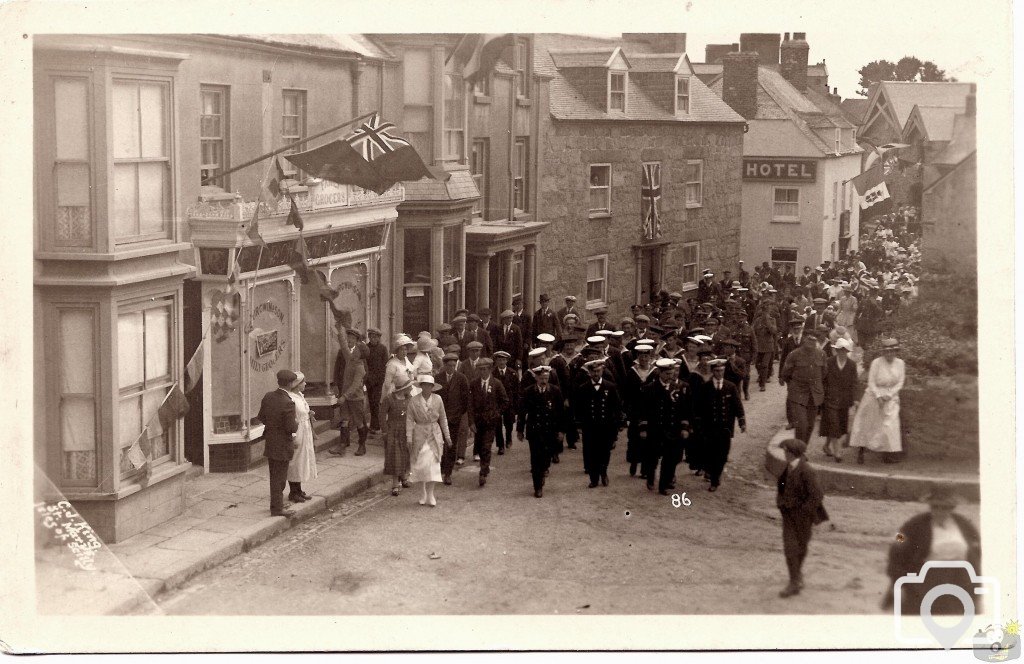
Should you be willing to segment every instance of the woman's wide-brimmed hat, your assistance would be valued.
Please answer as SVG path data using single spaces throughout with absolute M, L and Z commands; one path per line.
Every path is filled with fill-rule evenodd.
M 882 351 L 895 350 L 900 350 L 900 344 L 898 340 L 894 338 L 889 338 L 882 341 L 880 346 Z
M 415 345 L 415 343 L 409 336 L 404 334 L 398 335 L 394 344 L 395 348 L 402 346 Z
M 396 382 L 394 389 L 394 393 L 400 393 L 404 391 L 409 391 L 409 394 L 414 396 L 422 391 L 415 385 L 415 382 L 411 379 L 406 379 L 401 382 Z
M 427 384 L 434 385 L 435 381 L 432 375 L 428 373 L 423 373 L 416 376 L 414 380 L 417 385 Z
M 428 337 L 421 337 L 415 342 L 418 351 L 422 352 L 426 352 L 432 349 L 432 340 Z
M 302 372 L 296 371 L 295 374 L 295 379 L 287 386 L 291 389 L 297 387 L 306 380 Z

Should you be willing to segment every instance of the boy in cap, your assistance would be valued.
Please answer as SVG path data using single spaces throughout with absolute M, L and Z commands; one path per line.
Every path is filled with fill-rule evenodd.
M 599 481 L 606 487 L 609 482 L 607 472 L 612 445 L 621 427 L 621 403 L 616 386 L 609 380 L 605 380 L 605 361 L 601 359 L 592 359 L 584 365 L 589 377 L 574 390 L 575 395 L 574 412 L 582 434 L 584 465 L 590 477 L 590 488 L 596 487 Z
M 727 461 L 737 420 L 742 433 L 746 431 L 745 413 L 738 389 L 735 384 L 725 379 L 725 371 L 728 360 L 718 358 L 709 362 L 712 370 L 712 380 L 703 385 L 703 391 L 697 395 L 702 422 L 702 428 L 706 477 L 710 482 L 709 491 L 716 491 L 720 483 L 721 476 Z
M 271 515 L 289 517 L 295 514 L 293 510 L 283 508 L 283 493 L 286 483 L 289 464 L 298 446 L 295 437 L 298 427 L 295 404 L 287 392 L 287 388 L 294 384 L 298 377 L 296 373 L 286 369 L 277 371 L 278 389 L 269 392 L 264 395 L 257 418 L 264 424 L 265 455 L 268 461 L 270 490 L 270 505 Z
M 490 356 L 492 351 L 492 346 L 491 335 L 479 326 L 481 321 L 479 314 L 470 314 L 467 318 L 467 327 L 465 339 L 469 341 L 476 341 L 482 344 L 483 356 Z
M 675 485 L 675 473 L 691 431 L 691 421 L 693 417 L 693 407 L 687 383 L 677 379 L 677 362 L 669 358 L 661 358 L 656 363 L 658 375 L 647 380 L 643 388 L 644 416 L 647 426 L 647 438 L 643 453 L 642 477 L 646 478 L 648 491 L 655 489 L 655 479 L 660 459 L 661 471 L 658 481 L 658 492 L 665 496 Z
M 550 384 L 551 366 L 541 365 L 529 370 L 534 377 L 535 383 L 527 387 L 522 396 L 521 420 L 525 425 L 525 434 L 530 450 L 530 465 L 535 497 L 542 497 L 545 478 L 553 458 L 557 458 L 556 447 L 561 447 L 558 438 L 562 424 L 564 400 L 558 387 Z
M 489 474 L 492 444 L 495 439 L 496 429 L 504 411 L 508 408 L 509 398 L 502 383 L 492 376 L 492 360 L 483 357 L 477 364 L 477 377 L 470 385 L 470 409 L 469 414 L 470 430 L 474 435 L 474 454 L 479 457 L 480 467 L 479 486 L 483 487 Z
M 499 455 L 504 455 L 506 448 L 512 448 L 512 434 L 519 406 L 520 386 L 520 380 L 516 372 L 507 366 L 512 355 L 505 351 L 497 351 L 492 357 L 494 364 L 494 377 L 503 385 L 508 396 L 508 402 L 501 414 L 501 418 L 497 423 L 495 433 L 495 441 L 497 445 Z
M 781 446 L 785 453 L 787 465 L 778 481 L 776 503 L 782 517 L 783 548 L 789 575 L 789 582 L 779 595 L 783 598 L 798 594 L 803 586 L 802 567 L 815 524 L 827 518 L 822 502 L 824 495 L 813 468 L 805 459 L 806 443 L 795 438 L 782 441 Z

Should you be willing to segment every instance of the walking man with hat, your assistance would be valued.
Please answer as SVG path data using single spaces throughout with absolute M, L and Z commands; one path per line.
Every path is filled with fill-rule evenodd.
M 269 392 L 264 395 L 257 418 L 264 424 L 265 455 L 268 463 L 270 490 L 270 505 L 271 515 L 289 517 L 295 515 L 294 510 L 283 508 L 283 492 L 286 486 L 289 464 L 298 446 L 295 436 L 299 428 L 295 404 L 286 389 L 295 383 L 298 377 L 296 373 L 285 368 L 277 372 L 278 389 Z
M 515 316 L 513 310 L 505 310 L 500 315 L 500 324 L 494 337 L 494 345 L 495 351 L 503 351 L 509 355 L 508 366 L 513 370 L 518 370 L 523 354 L 523 347 L 524 339 L 522 331 L 514 322 Z
M 539 295 L 540 308 L 534 313 L 531 328 L 531 334 L 538 335 L 545 333 L 557 338 L 561 335 L 561 327 L 560 323 L 561 317 L 557 316 L 554 311 L 550 309 L 550 297 L 546 294 Z
M 356 455 L 360 456 L 366 453 L 365 445 L 369 428 L 369 413 L 365 387 L 367 349 L 362 340 L 362 334 L 357 330 L 348 328 L 339 321 L 337 327 L 339 350 L 334 369 L 334 381 L 339 403 L 341 420 L 339 445 L 329 450 L 333 454 L 341 456 L 349 445 L 349 436 L 352 429 L 356 429 L 359 437 Z
M 565 317 L 570 314 L 574 314 L 579 321 L 580 317 L 580 313 L 576 306 L 577 297 L 573 295 L 566 295 L 564 299 L 566 305 L 557 312 L 557 319 L 560 321 L 564 321 Z
M 802 566 L 806 556 L 814 525 L 828 518 L 823 506 L 824 493 L 818 481 L 814 470 L 805 457 L 806 443 L 797 439 L 787 439 L 780 443 L 785 453 L 787 464 L 778 481 L 776 502 L 782 517 L 783 547 L 790 581 L 780 594 L 783 598 L 798 594 L 803 586 Z
M 564 399 L 558 387 L 550 384 L 551 366 L 541 365 L 529 370 L 536 382 L 526 388 L 522 396 L 521 417 L 525 424 L 525 434 L 530 450 L 530 466 L 535 498 L 542 497 L 545 478 L 554 455 L 553 450 L 560 445 L 558 438 L 562 423 Z M 524 433 L 519 433 L 521 441 Z
M 680 361 L 668 358 L 660 358 L 655 364 L 658 374 L 647 381 L 643 389 L 647 435 L 643 456 L 642 475 L 646 480 L 648 491 L 655 488 L 655 479 L 660 459 L 661 471 L 658 486 L 659 494 L 666 495 L 675 485 L 675 470 L 682 458 L 684 446 L 690 436 L 693 405 L 690 398 L 688 384 L 677 379 Z
M 366 382 L 371 418 L 370 428 L 376 432 L 380 432 L 379 409 L 389 354 L 387 347 L 381 343 L 381 331 L 372 327 L 367 330 L 368 340 L 366 346 L 368 353 L 366 360 L 367 371 L 366 376 Z
M 746 431 L 745 413 L 737 385 L 725 379 L 726 366 L 729 361 L 724 358 L 717 358 L 709 362 L 712 372 L 712 379 L 702 386 L 703 392 L 698 396 L 699 412 L 702 419 L 705 476 L 710 482 L 709 491 L 715 492 L 720 484 L 722 473 L 727 462 L 737 420 L 742 433 Z
M 477 377 L 471 384 L 469 418 L 470 430 L 474 435 L 474 454 L 479 457 L 480 467 L 479 486 L 484 487 L 490 470 L 491 450 L 495 436 L 496 429 L 503 412 L 507 409 L 509 402 L 508 396 L 502 383 L 494 378 L 492 374 L 493 361 L 489 358 L 482 358 L 476 363 Z
M 496 426 L 495 438 L 499 455 L 504 455 L 506 448 L 511 448 L 513 431 L 519 406 L 520 388 L 520 380 L 516 372 L 508 366 L 511 356 L 508 352 L 499 349 L 492 357 L 494 364 L 494 377 L 503 385 L 508 396 L 508 401 Z
M 460 361 L 457 353 L 449 352 L 443 358 L 443 369 L 438 375 L 436 381 L 438 395 L 442 400 L 446 416 L 452 445 L 446 446 L 442 453 L 441 464 L 442 480 L 445 485 L 452 485 L 451 476 L 456 464 L 461 465 L 464 461 L 466 439 L 461 430 L 464 419 L 468 412 L 470 401 L 470 384 L 465 374 L 456 369 Z
M 808 444 L 818 410 L 824 400 L 823 376 L 826 358 L 824 353 L 818 346 L 818 337 L 813 333 L 805 332 L 802 337 L 800 346 L 787 355 L 784 365 L 780 370 L 780 384 L 787 386 L 787 415 L 791 417 L 791 422 L 795 428 L 796 437 Z
M 584 366 L 588 374 L 588 378 L 574 389 L 576 397 L 574 409 L 582 434 L 584 465 L 590 477 L 590 488 L 596 487 L 599 481 L 604 486 L 608 486 L 609 482 L 607 471 L 610 460 L 611 449 L 621 427 L 621 402 L 615 385 L 605 378 L 605 359 L 598 358 L 586 362 Z

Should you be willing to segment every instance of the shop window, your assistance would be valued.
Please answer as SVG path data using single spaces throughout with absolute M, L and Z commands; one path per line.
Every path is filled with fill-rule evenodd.
M 404 102 L 403 125 L 400 134 L 409 141 L 419 154 L 425 163 L 429 164 L 433 161 L 432 124 L 432 90 L 433 72 L 431 51 L 424 49 L 407 49 L 403 54 L 403 82 Z
M 442 278 L 443 300 L 443 308 L 445 320 L 451 320 L 461 304 L 460 298 L 462 277 L 463 235 L 463 228 L 460 224 L 446 226 L 443 230 L 443 274 Z
M 312 274 L 306 285 L 296 282 L 299 289 L 299 318 L 301 346 L 300 369 L 306 378 L 307 384 L 306 396 L 327 396 L 328 388 L 331 378 L 328 368 L 333 358 L 328 358 L 328 320 L 327 305 L 320 296 L 319 278 Z
M 200 134 L 201 180 L 205 180 L 228 169 L 228 161 L 227 138 L 230 134 L 228 110 L 229 110 L 227 87 L 201 86 Z M 227 178 L 225 177 L 211 183 L 227 191 L 231 189 Z
M 245 428 L 242 413 L 242 369 L 240 365 L 241 352 L 239 328 L 244 328 L 246 321 L 241 320 L 241 298 L 237 293 L 223 298 L 210 312 L 211 319 L 210 344 L 210 374 L 214 378 L 207 383 L 211 386 L 211 405 L 213 434 L 223 434 L 237 432 Z
M 513 254 L 512 287 L 512 297 L 522 297 L 524 284 L 524 252 L 520 251 Z
M 698 286 L 699 242 L 683 243 L 681 254 L 683 289 L 689 289 L 695 288 Z
M 291 283 L 285 279 L 257 285 L 252 289 L 249 307 L 253 330 L 242 338 L 247 345 L 247 360 L 249 364 L 249 409 L 250 425 L 258 424 L 257 416 L 264 393 L 277 389 L 276 372 L 283 368 L 294 369 L 292 329 Z
M 799 188 L 774 187 L 774 196 L 773 221 L 799 221 L 800 217 L 799 208 Z
M 405 331 L 414 337 L 419 331 L 430 330 L 430 307 L 431 291 L 430 278 L 431 256 L 431 228 L 409 228 L 404 230 L 403 253 L 404 280 L 403 289 L 403 321 Z
M 122 478 L 138 472 L 128 460 L 127 452 L 156 414 L 173 384 L 172 370 L 174 338 L 172 308 L 173 300 L 164 299 L 123 308 L 118 317 L 117 328 L 119 407 L 119 442 L 120 450 L 119 465 Z M 151 461 L 158 462 L 170 458 L 173 452 L 170 442 L 174 440 L 174 426 L 153 437 L 154 431 L 147 431 L 152 450 Z
M 93 243 L 92 211 L 91 200 L 91 151 L 89 145 L 89 80 L 82 78 L 59 78 L 54 80 L 54 126 L 55 134 L 54 191 L 55 199 L 54 244 L 58 247 L 90 247 Z
M 59 340 L 59 357 L 58 380 L 61 462 L 61 477 L 64 483 L 94 485 L 97 479 L 97 439 L 96 358 L 97 342 L 95 310 L 90 308 L 62 308 L 58 310 Z
M 611 164 L 594 164 L 590 166 L 589 185 L 589 214 L 594 215 L 602 215 L 611 213 Z
M 593 257 L 587 259 L 586 267 L 587 271 L 587 282 L 586 286 L 587 300 L 586 307 L 605 306 L 607 303 L 607 277 L 608 259 L 607 255 L 602 255 Z
M 115 240 L 120 244 L 169 237 L 172 214 L 171 178 L 171 152 L 169 144 L 169 87 L 159 82 L 115 79 L 112 92 L 113 115 L 112 119 L 114 187 L 113 215 Z

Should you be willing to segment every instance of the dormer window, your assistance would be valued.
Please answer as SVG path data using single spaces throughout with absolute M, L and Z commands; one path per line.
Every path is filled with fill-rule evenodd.
M 609 72 L 609 96 L 608 107 L 609 111 L 616 111 L 625 112 L 626 106 L 626 96 L 627 74 L 624 72 Z
M 675 110 L 675 114 L 688 114 L 690 106 L 690 82 L 689 77 L 676 77 Z

